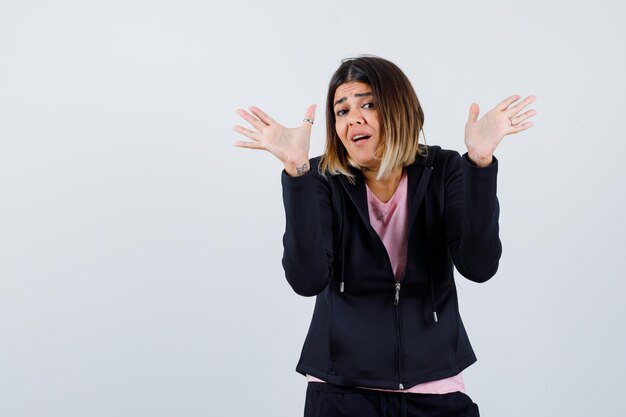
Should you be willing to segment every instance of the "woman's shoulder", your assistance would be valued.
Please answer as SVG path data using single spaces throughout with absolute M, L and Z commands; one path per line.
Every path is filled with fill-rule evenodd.
M 420 145 L 420 153 L 416 157 L 415 163 L 431 167 L 435 167 L 446 163 L 452 159 L 456 158 L 460 159 L 461 156 L 458 151 L 444 148 L 438 145 Z

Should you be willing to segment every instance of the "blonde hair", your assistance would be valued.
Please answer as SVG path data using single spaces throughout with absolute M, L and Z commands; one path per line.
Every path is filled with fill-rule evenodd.
M 345 175 L 353 182 L 354 176 L 349 167 L 361 169 L 356 162 L 351 160 L 335 129 L 334 95 L 340 85 L 351 82 L 360 82 L 368 84 L 371 88 L 381 120 L 381 143 L 375 154 L 382 150 L 381 162 L 375 179 L 380 179 L 390 174 L 396 167 L 409 165 L 414 162 L 417 155 L 425 156 L 427 147 L 419 145 L 419 134 L 423 132 L 424 114 L 416 94 L 408 78 L 395 64 L 382 58 L 370 56 L 343 59 L 341 64 L 332 77 L 329 86 L 326 105 L 326 140 L 325 151 L 320 161 L 319 170 L 322 174 Z

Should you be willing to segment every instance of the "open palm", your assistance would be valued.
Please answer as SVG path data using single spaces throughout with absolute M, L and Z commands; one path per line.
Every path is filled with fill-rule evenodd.
M 251 139 L 251 141 L 236 141 L 235 146 L 244 148 L 265 150 L 271 153 L 287 166 L 289 164 L 296 164 L 300 162 L 307 163 L 310 144 L 310 139 L 312 123 L 315 113 L 316 105 L 311 105 L 307 110 L 305 118 L 311 121 L 304 121 L 298 128 L 287 128 L 274 120 L 258 108 L 254 107 L 250 107 L 251 114 L 246 111 L 241 109 L 236 112 L 256 129 L 254 131 L 238 125 L 233 128 L 235 131 Z
M 527 129 L 533 126 L 532 122 L 521 123 L 536 114 L 536 110 L 529 110 L 519 115 L 522 110 L 537 98 L 533 96 L 529 96 L 517 104 L 513 104 L 521 97 L 517 95 L 513 95 L 500 103 L 495 107 L 478 119 L 479 111 L 479 105 L 473 102 L 471 106 L 468 120 L 465 127 L 465 143 L 468 150 L 468 154 L 473 161 L 483 165 L 490 163 L 492 155 L 504 136 L 517 133 Z

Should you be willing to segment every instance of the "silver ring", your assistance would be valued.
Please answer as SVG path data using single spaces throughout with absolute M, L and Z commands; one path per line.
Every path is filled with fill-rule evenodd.
M 308 122 L 312 124 L 314 123 L 314 120 L 311 118 L 305 117 L 303 120 L 303 122 Z

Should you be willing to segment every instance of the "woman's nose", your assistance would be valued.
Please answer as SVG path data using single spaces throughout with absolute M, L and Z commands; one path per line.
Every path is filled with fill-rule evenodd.
M 363 124 L 364 120 L 360 111 L 360 109 L 355 109 L 351 111 L 350 112 L 349 122 L 351 125 L 358 124 Z

